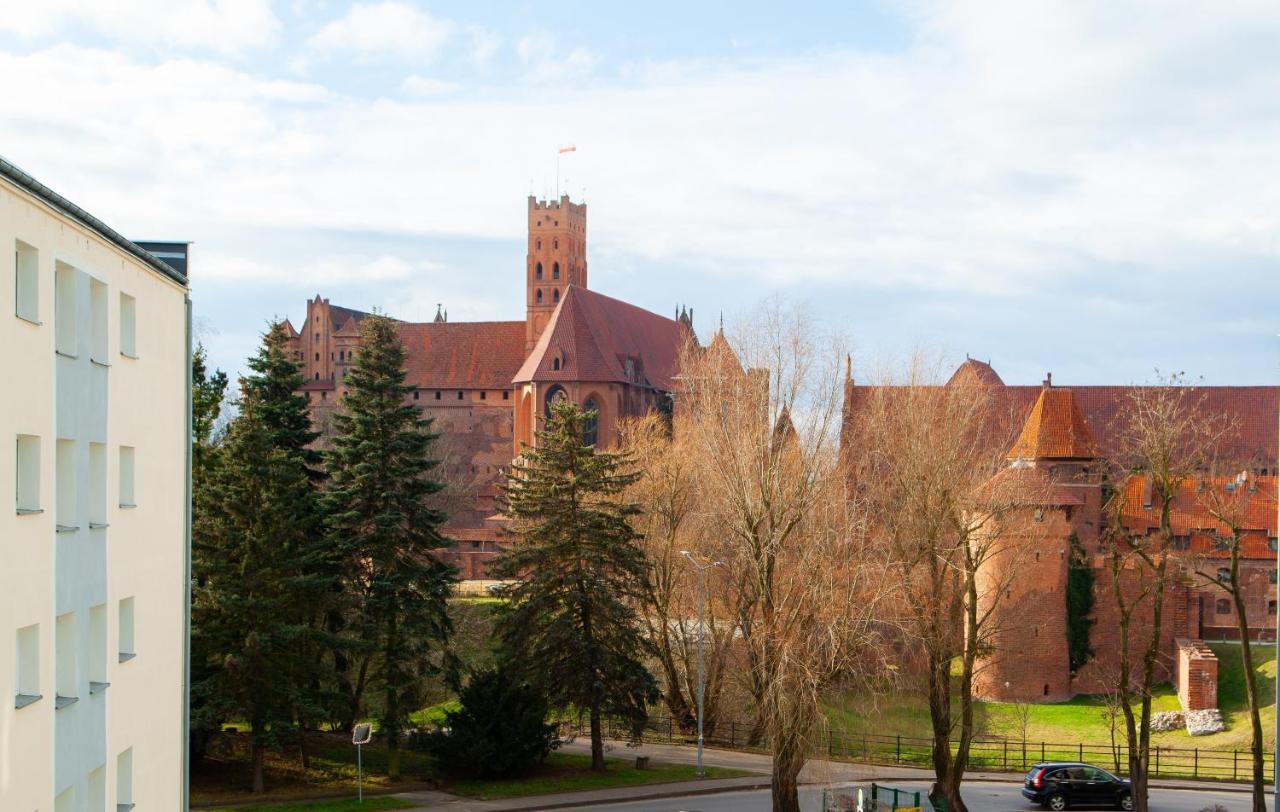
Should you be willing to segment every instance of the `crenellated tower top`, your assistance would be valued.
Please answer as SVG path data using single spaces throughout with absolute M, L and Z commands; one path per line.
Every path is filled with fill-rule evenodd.
M 531 195 L 528 199 L 528 241 L 526 279 L 527 307 L 526 352 L 531 351 L 569 284 L 584 288 L 588 286 L 586 247 L 586 203 L 573 203 L 567 194 L 556 200 L 541 200 Z

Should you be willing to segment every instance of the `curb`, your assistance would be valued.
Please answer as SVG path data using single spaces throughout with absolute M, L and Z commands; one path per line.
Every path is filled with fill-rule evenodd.
M 689 797 L 740 792 L 751 792 L 770 788 L 771 782 L 765 779 L 751 784 L 741 784 L 730 787 L 705 787 L 697 789 L 679 789 L 679 783 L 660 785 L 655 785 L 655 791 L 639 793 L 613 799 L 567 800 L 546 805 L 527 805 L 495 808 L 494 812 L 533 812 L 537 810 L 549 810 L 636 802 L 669 798 Z M 525 799 L 534 799 L 539 796 L 521 796 Z M 656 790 L 658 786 L 667 788 L 662 790 Z

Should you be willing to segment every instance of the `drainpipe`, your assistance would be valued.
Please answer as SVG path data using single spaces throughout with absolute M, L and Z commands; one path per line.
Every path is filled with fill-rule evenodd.
M 184 516 L 184 579 L 183 588 L 184 628 L 183 635 L 182 724 L 180 750 L 182 763 L 181 795 L 179 809 L 185 812 L 189 809 L 190 753 L 191 607 L 192 541 L 192 443 L 193 439 L 192 354 L 193 350 L 192 333 L 192 304 L 188 293 L 184 296 L 185 316 L 185 433 L 185 493 Z

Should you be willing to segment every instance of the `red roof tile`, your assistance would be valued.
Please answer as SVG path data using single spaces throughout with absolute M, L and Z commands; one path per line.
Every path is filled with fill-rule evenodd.
M 1019 436 L 1008 454 L 1008 459 L 1092 459 L 1097 457 L 1097 447 L 1089 427 L 1070 389 L 1045 387 L 1030 411 Z
M 683 335 L 679 322 L 587 289 L 570 285 L 532 352 L 515 375 L 515 381 L 610 381 L 644 383 L 663 391 L 670 391 Z M 636 362 L 634 378 L 627 375 L 627 359 Z
M 945 385 L 966 385 L 1003 386 L 1003 381 L 988 363 L 967 357 L 965 361 L 959 366 Z
M 1205 482 L 1191 478 L 1181 484 L 1173 503 L 1170 516 L 1174 535 L 1191 537 L 1195 551 L 1212 552 L 1212 534 L 1226 531 L 1227 527 L 1210 515 L 1210 507 L 1216 503 L 1240 516 L 1242 528 L 1246 530 L 1243 552 L 1246 557 L 1275 557 L 1276 553 L 1267 548 L 1267 537 L 1277 536 L 1277 476 L 1258 477 L 1250 475 L 1244 482 L 1237 484 L 1235 477 L 1214 477 Z M 1159 525 L 1159 506 L 1154 504 L 1147 490 L 1145 476 L 1131 476 L 1125 483 L 1122 515 L 1125 528 L 1142 535 Z
M 406 365 L 407 383 L 420 388 L 465 389 L 509 389 L 514 375 L 524 358 L 525 321 L 512 322 L 451 322 L 399 323 L 397 327 L 407 353 Z

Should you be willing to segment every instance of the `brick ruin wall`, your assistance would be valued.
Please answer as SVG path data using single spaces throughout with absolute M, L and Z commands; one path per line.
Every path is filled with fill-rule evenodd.
M 1184 710 L 1190 711 L 1217 708 L 1218 662 L 1216 655 L 1201 641 L 1179 638 L 1176 642 L 1177 650 L 1175 683 L 1180 701 Z

